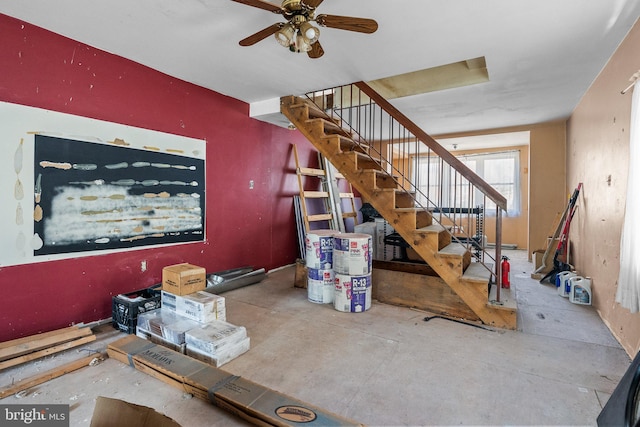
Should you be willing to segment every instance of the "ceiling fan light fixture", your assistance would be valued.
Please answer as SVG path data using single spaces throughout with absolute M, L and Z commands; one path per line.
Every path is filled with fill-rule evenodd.
M 320 34 L 320 30 L 316 27 L 312 25 L 309 21 L 305 21 L 298 27 L 301 33 L 304 38 L 306 43 L 310 45 L 316 42 L 319 38 Z
M 294 38 L 295 30 L 291 24 L 286 24 L 275 33 L 275 37 L 279 44 L 287 48 L 291 46 L 294 42 Z
M 290 51 L 291 50 L 298 53 L 303 53 L 309 52 L 312 48 L 310 43 L 308 43 L 300 30 L 298 30 L 295 40 L 295 44 L 290 47 Z

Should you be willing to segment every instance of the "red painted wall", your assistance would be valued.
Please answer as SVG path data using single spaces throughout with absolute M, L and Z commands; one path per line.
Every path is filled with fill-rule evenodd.
M 292 197 L 298 190 L 291 144 L 297 144 L 302 163 L 311 164 L 316 153 L 301 134 L 248 118 L 248 104 L 171 77 L 136 63 L 0 14 L 0 100 L 206 140 L 207 144 L 207 185 L 206 242 L 155 249 L 134 250 L 121 253 L 0 268 L 0 289 L 3 295 L 0 313 L 0 341 L 111 317 L 111 296 L 160 283 L 162 267 L 181 262 L 188 262 L 205 267 L 210 272 L 250 265 L 269 269 L 293 263 L 298 255 Z M 141 272 L 141 261 L 147 261 L 147 271 Z M 254 190 L 249 189 L 249 180 L 255 181 Z M 14 143 L 0 140 L 0 147 Z

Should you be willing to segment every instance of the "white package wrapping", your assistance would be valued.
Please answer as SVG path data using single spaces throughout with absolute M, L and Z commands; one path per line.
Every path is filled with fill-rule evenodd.
M 370 274 L 372 267 L 372 257 L 373 253 L 372 236 L 368 234 L 352 233 L 343 233 L 334 237 L 333 267 L 335 274 L 355 275 Z
M 305 263 L 308 268 L 320 269 L 324 270 L 331 269 L 333 265 L 334 236 L 340 234 L 340 231 L 336 230 L 313 230 L 308 232 L 305 238 Z
M 219 351 L 214 355 L 199 351 L 199 350 L 192 347 L 187 347 L 186 354 L 194 358 L 219 367 L 241 355 L 248 351 L 250 348 L 250 338 L 246 337 L 233 345 L 230 345 Z
M 205 291 L 200 291 L 185 295 L 179 296 L 163 290 L 161 296 L 162 307 L 175 312 L 177 314 L 183 316 L 201 323 L 205 323 L 216 320 L 226 321 L 226 307 L 225 298 Z
M 237 344 L 247 337 L 246 328 L 243 326 L 237 326 L 224 321 L 212 321 L 190 330 L 185 333 L 185 339 L 188 349 L 215 356 L 220 352 L 224 351 L 229 347 Z
M 334 308 L 339 311 L 345 312 L 358 313 L 366 311 L 371 308 L 372 296 L 372 289 L 371 274 L 356 276 L 345 275 L 339 274 L 335 274 L 335 289 Z
M 158 309 L 143 313 L 138 316 L 137 327 L 163 338 L 169 342 L 180 345 L 185 343 L 185 332 L 201 325 L 197 322 L 179 315 L 172 311 L 162 308 Z
M 308 268 L 308 278 L 307 282 L 308 300 L 313 303 L 326 304 L 332 303 L 334 299 L 334 273 L 333 269 L 324 270 Z

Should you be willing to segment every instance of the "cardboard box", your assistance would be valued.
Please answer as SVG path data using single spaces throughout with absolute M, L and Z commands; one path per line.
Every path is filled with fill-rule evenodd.
M 185 295 L 204 290 L 206 286 L 206 270 L 202 267 L 186 263 L 164 267 L 162 273 L 162 290 L 169 292 L 176 295 Z
M 186 295 L 177 295 L 163 290 L 161 296 L 162 304 L 165 309 L 170 310 L 183 317 L 202 323 L 206 323 L 217 320 L 226 321 L 226 307 L 225 298 L 205 291 L 199 291 Z
M 136 332 L 137 320 L 139 314 L 157 309 L 161 306 L 161 295 L 159 285 L 153 287 L 119 295 L 112 297 L 112 326 L 126 333 L 133 334 Z
M 158 412 L 151 408 L 127 402 L 121 400 L 98 396 L 92 417 L 90 427 L 134 426 L 141 427 L 180 427 L 180 425 L 172 419 Z
M 149 342 L 134 335 L 130 335 L 107 345 L 109 357 L 122 362 L 166 383 L 226 410 L 256 425 L 299 426 L 301 422 L 310 427 L 325 426 L 363 426 L 358 423 L 248 380 L 235 375 L 188 356 Z

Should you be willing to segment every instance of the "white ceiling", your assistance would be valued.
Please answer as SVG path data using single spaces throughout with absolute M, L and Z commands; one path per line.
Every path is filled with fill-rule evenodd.
M 379 23 L 379 31 L 370 35 L 321 27 L 320 40 L 326 54 L 318 60 L 290 52 L 270 37 L 250 47 L 239 47 L 238 41 L 282 19 L 279 15 L 228 0 L 111 0 L 102 2 L 83 0 L 2 0 L 0 12 L 151 67 L 165 73 L 249 103 L 261 103 L 286 95 L 299 94 L 362 80 L 367 81 L 485 56 L 490 82 L 396 99 L 392 103 L 427 132 L 434 135 L 536 123 L 567 118 L 599 72 L 640 15 L 640 0 L 324 0 L 317 13 L 373 18 Z M 620 81 L 621 90 L 629 82 Z

